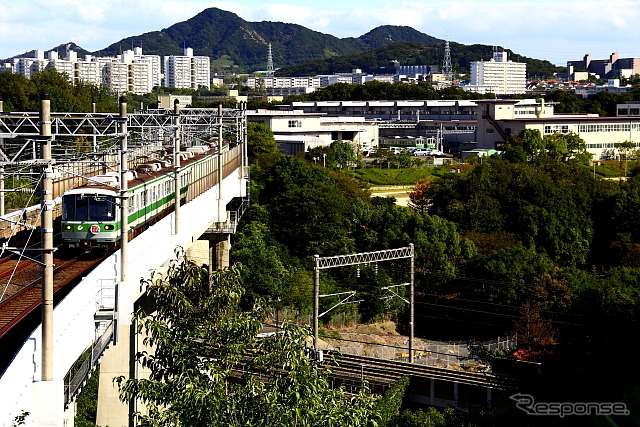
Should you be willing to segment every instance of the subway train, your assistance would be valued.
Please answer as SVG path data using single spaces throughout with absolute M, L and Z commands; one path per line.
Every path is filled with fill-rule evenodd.
M 117 247 L 120 239 L 121 229 L 121 221 L 119 173 L 112 172 L 88 178 L 85 184 L 65 192 L 62 196 L 62 210 L 61 223 L 63 243 L 69 248 L 80 247 L 87 249 L 95 247 Z M 173 210 L 175 197 L 175 169 L 169 160 L 157 160 L 138 165 L 135 171 L 126 171 L 125 178 L 129 181 L 126 196 L 129 202 L 128 216 L 131 238 Z M 218 153 L 207 145 L 198 145 L 180 153 L 181 160 L 180 175 L 180 198 L 183 203 L 191 200 L 217 183 L 217 173 Z

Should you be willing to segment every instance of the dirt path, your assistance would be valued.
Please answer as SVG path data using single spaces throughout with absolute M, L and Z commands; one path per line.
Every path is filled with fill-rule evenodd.
M 400 206 L 407 206 L 408 202 L 410 201 L 409 194 L 414 188 L 411 186 L 382 186 L 378 187 L 371 187 L 372 196 L 385 197 L 394 197 L 396 200 L 396 204 Z

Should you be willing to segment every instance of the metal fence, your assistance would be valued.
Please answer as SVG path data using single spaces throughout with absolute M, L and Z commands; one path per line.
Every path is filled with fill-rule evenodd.
M 473 368 L 475 364 L 479 370 L 485 370 L 485 364 L 470 359 L 470 354 L 466 343 L 437 343 L 432 344 L 420 344 L 412 346 L 414 355 L 413 363 L 430 366 L 445 367 L 466 367 Z M 342 353 L 388 360 L 394 360 L 408 362 L 409 358 L 408 348 L 383 345 L 366 345 L 362 346 L 339 346 L 339 349 Z
M 475 341 L 433 342 L 417 339 L 413 346 L 414 356 L 414 363 L 431 366 L 448 367 L 471 370 L 484 371 L 489 370 L 488 357 L 482 356 L 499 356 L 500 351 L 505 353 L 516 348 L 517 344 L 517 336 L 506 336 L 483 342 Z M 376 344 L 359 341 L 359 345 L 355 345 L 355 340 L 344 339 L 339 329 L 356 325 L 360 323 L 360 316 L 354 312 L 347 312 L 333 315 L 327 326 L 336 328 L 335 332 L 328 332 L 324 339 L 332 340 L 342 353 L 388 360 L 409 361 L 408 341 L 401 346 Z M 294 310 L 284 308 L 279 310 L 272 309 L 270 317 L 279 323 L 286 322 L 309 326 L 312 321 L 311 314 L 302 314 Z M 350 330 L 348 334 L 359 333 Z M 361 333 L 367 335 L 366 331 Z
M 99 359 L 112 340 L 114 332 L 114 322 L 110 321 L 106 326 L 103 332 L 93 343 L 87 356 L 77 369 L 71 369 L 65 378 L 64 392 L 65 390 L 65 407 L 69 405 L 80 391 L 93 370 L 98 363 Z

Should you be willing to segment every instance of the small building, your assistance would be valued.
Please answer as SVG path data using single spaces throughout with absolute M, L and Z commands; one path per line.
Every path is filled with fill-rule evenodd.
M 378 145 L 378 124 L 374 121 L 367 120 L 363 117 L 346 116 L 338 117 L 329 117 L 324 114 L 316 113 L 308 113 L 298 110 L 290 111 L 268 110 L 247 111 L 247 120 L 251 122 L 265 123 L 272 131 L 276 140 L 280 145 L 280 150 L 286 154 L 295 154 L 306 151 L 319 146 L 328 146 L 334 141 L 339 140 L 350 142 L 356 151 L 364 147 L 374 147 Z
M 167 95 L 158 95 L 158 108 L 170 109 L 174 108 L 175 101 L 178 100 L 180 107 L 184 107 L 192 105 L 192 96 L 188 95 L 175 95 L 169 94 Z

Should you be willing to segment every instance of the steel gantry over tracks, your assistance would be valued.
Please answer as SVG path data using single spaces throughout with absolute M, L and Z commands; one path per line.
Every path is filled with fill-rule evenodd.
M 410 267 L 409 271 L 410 277 L 410 293 L 409 304 L 410 314 L 409 329 L 410 333 L 409 340 L 409 362 L 413 362 L 414 315 L 414 278 L 415 274 L 414 259 L 414 245 L 410 243 L 408 247 L 369 252 L 328 257 L 321 257 L 315 254 L 314 261 L 314 317 L 313 322 L 314 348 L 318 351 L 318 333 L 320 286 L 320 270 L 324 269 L 354 265 L 364 264 L 401 259 L 410 259 Z

